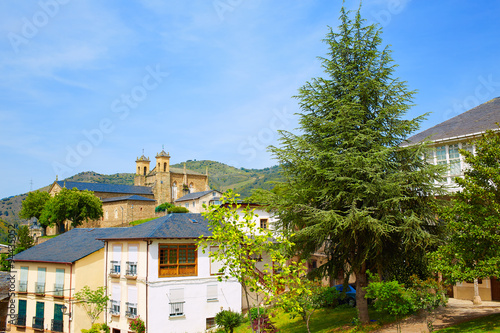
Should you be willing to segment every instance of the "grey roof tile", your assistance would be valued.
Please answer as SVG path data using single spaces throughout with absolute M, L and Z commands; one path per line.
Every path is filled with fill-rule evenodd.
M 497 97 L 472 109 L 450 119 L 422 132 L 416 134 L 409 138 L 408 137 L 409 144 L 417 143 L 426 140 L 434 141 L 461 136 L 473 134 L 486 131 L 486 130 L 499 128 L 495 123 L 500 121 L 500 97 Z
M 137 201 L 150 201 L 154 202 L 156 201 L 155 199 L 147 198 L 142 196 L 136 195 L 130 195 L 128 196 L 124 196 L 107 198 L 103 199 L 102 200 L 103 203 L 107 202 L 124 201 L 130 200 Z
M 212 235 L 208 227 L 208 220 L 204 219 L 201 214 L 193 213 L 173 213 L 130 228 L 122 228 L 119 232 L 99 238 L 104 240 L 119 239 L 157 239 L 180 238 L 197 238 L 202 235 L 207 236 Z
M 115 184 L 93 183 L 81 182 L 61 181 L 57 181 L 57 184 L 62 187 L 66 186 L 65 187 L 69 189 L 76 188 L 79 190 L 87 190 L 95 192 L 118 193 L 136 194 L 151 195 L 153 194 L 152 188 L 147 186 L 143 186 L 123 185 Z
M 207 191 L 196 192 L 190 193 L 174 201 L 177 202 L 191 200 L 200 198 L 201 197 L 212 192 L 215 192 L 219 194 L 221 193 L 215 190 L 209 190 Z
M 120 232 L 122 228 L 75 228 L 24 251 L 14 256 L 12 261 L 36 261 L 62 263 L 72 263 L 93 253 L 103 248 L 105 244 L 100 240 L 96 240 L 99 238 L 110 236 L 114 233 Z

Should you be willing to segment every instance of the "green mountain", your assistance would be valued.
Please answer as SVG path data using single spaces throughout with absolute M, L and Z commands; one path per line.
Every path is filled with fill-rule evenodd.
M 195 161 L 197 160 L 189 160 L 185 162 L 187 169 L 205 174 L 208 167 L 209 181 L 209 185 L 212 189 L 216 189 L 223 192 L 228 189 L 232 189 L 241 195 L 241 199 L 250 196 L 253 189 L 261 188 L 266 189 L 272 189 L 273 185 L 267 182 L 281 180 L 280 167 L 276 166 L 262 169 L 254 169 L 236 168 L 219 162 L 207 160 Z M 67 178 L 65 180 L 70 181 L 130 185 L 134 183 L 134 173 L 120 173 L 109 175 L 100 174 L 92 171 L 83 172 Z M 22 202 L 27 195 L 26 193 L 19 195 L 13 196 L 6 198 L 0 200 L 0 219 L 12 224 L 16 224 L 22 222 L 18 215 Z M 170 166 L 177 168 L 183 168 L 185 163 L 178 163 Z M 48 191 L 50 184 L 38 190 L 43 191 Z

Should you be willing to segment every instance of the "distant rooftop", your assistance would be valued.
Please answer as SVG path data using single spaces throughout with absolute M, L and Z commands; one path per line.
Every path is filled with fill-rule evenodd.
M 76 188 L 79 190 L 87 190 L 95 192 L 117 193 L 136 194 L 149 195 L 153 195 L 152 187 L 144 186 L 123 185 L 115 184 L 93 183 L 83 182 L 61 181 L 57 181 L 57 184 L 62 187 L 65 187 L 69 189 Z
M 124 196 L 107 198 L 103 199 L 102 200 L 103 203 L 107 202 L 124 201 L 149 201 L 156 202 L 156 200 L 155 199 L 147 198 L 142 196 L 136 195 L 130 195 L 128 196 Z
M 475 134 L 483 132 L 490 129 L 497 129 L 498 127 L 495 123 L 500 122 L 500 97 L 497 97 L 472 109 L 441 123 L 431 128 L 416 134 L 409 138 L 408 137 L 409 144 L 414 144 L 425 140 L 436 141 L 451 138 Z
M 120 228 L 75 228 L 48 240 L 40 244 L 21 252 L 13 257 L 13 261 L 32 261 L 62 263 L 72 263 L 93 253 L 103 248 L 105 243 L 96 239 L 108 236 L 123 230 Z
M 205 191 L 197 192 L 190 193 L 174 201 L 176 202 L 180 202 L 185 201 L 198 199 L 204 196 L 213 192 L 218 193 L 216 194 L 222 195 L 221 193 L 215 190 L 209 190 Z

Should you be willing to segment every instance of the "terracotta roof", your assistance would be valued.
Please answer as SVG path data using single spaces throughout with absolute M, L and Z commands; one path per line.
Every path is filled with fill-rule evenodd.
M 412 136 L 413 137 L 408 138 L 409 144 L 417 143 L 426 140 L 434 141 L 457 137 L 475 134 L 491 129 L 495 129 L 499 127 L 494 123 L 500 122 L 500 97 L 497 97 L 472 109 L 452 118 L 433 127 Z

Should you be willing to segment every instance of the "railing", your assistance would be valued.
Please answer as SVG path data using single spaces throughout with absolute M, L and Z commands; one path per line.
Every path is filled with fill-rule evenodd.
M 56 284 L 54 284 L 54 290 L 53 295 L 59 297 L 63 297 L 64 295 L 64 285 Z
M 180 316 L 184 315 L 183 308 L 183 306 L 185 302 L 176 302 L 174 303 L 170 303 L 170 317 L 179 316 Z
M 44 330 L 44 318 L 40 318 L 35 316 L 34 318 L 33 316 L 33 320 L 32 327 L 35 329 Z
M 14 325 L 19 326 L 26 326 L 26 315 L 21 315 L 17 314 L 14 320 Z
M 127 262 L 127 266 L 126 275 L 129 276 L 137 276 L 137 262 Z
M 37 294 L 41 295 L 45 294 L 45 283 L 40 283 L 36 282 L 35 285 L 35 294 Z
M 111 261 L 111 265 L 110 272 L 111 275 L 120 275 L 121 269 L 120 261 Z
M 25 292 L 23 293 L 27 292 L 27 290 L 28 282 L 26 281 L 20 281 L 19 284 L 19 292 Z
M 51 324 L 51 330 L 57 332 L 63 332 L 63 320 L 58 320 L 52 319 Z
M 127 307 L 126 314 L 125 312 L 126 317 L 131 318 L 133 318 L 132 319 L 137 317 L 137 304 L 135 303 L 131 303 L 127 302 L 126 305 L 126 309 Z
M 111 305 L 111 306 L 109 310 L 111 315 L 119 315 L 120 313 L 120 303 L 118 301 L 112 300 L 110 301 Z

